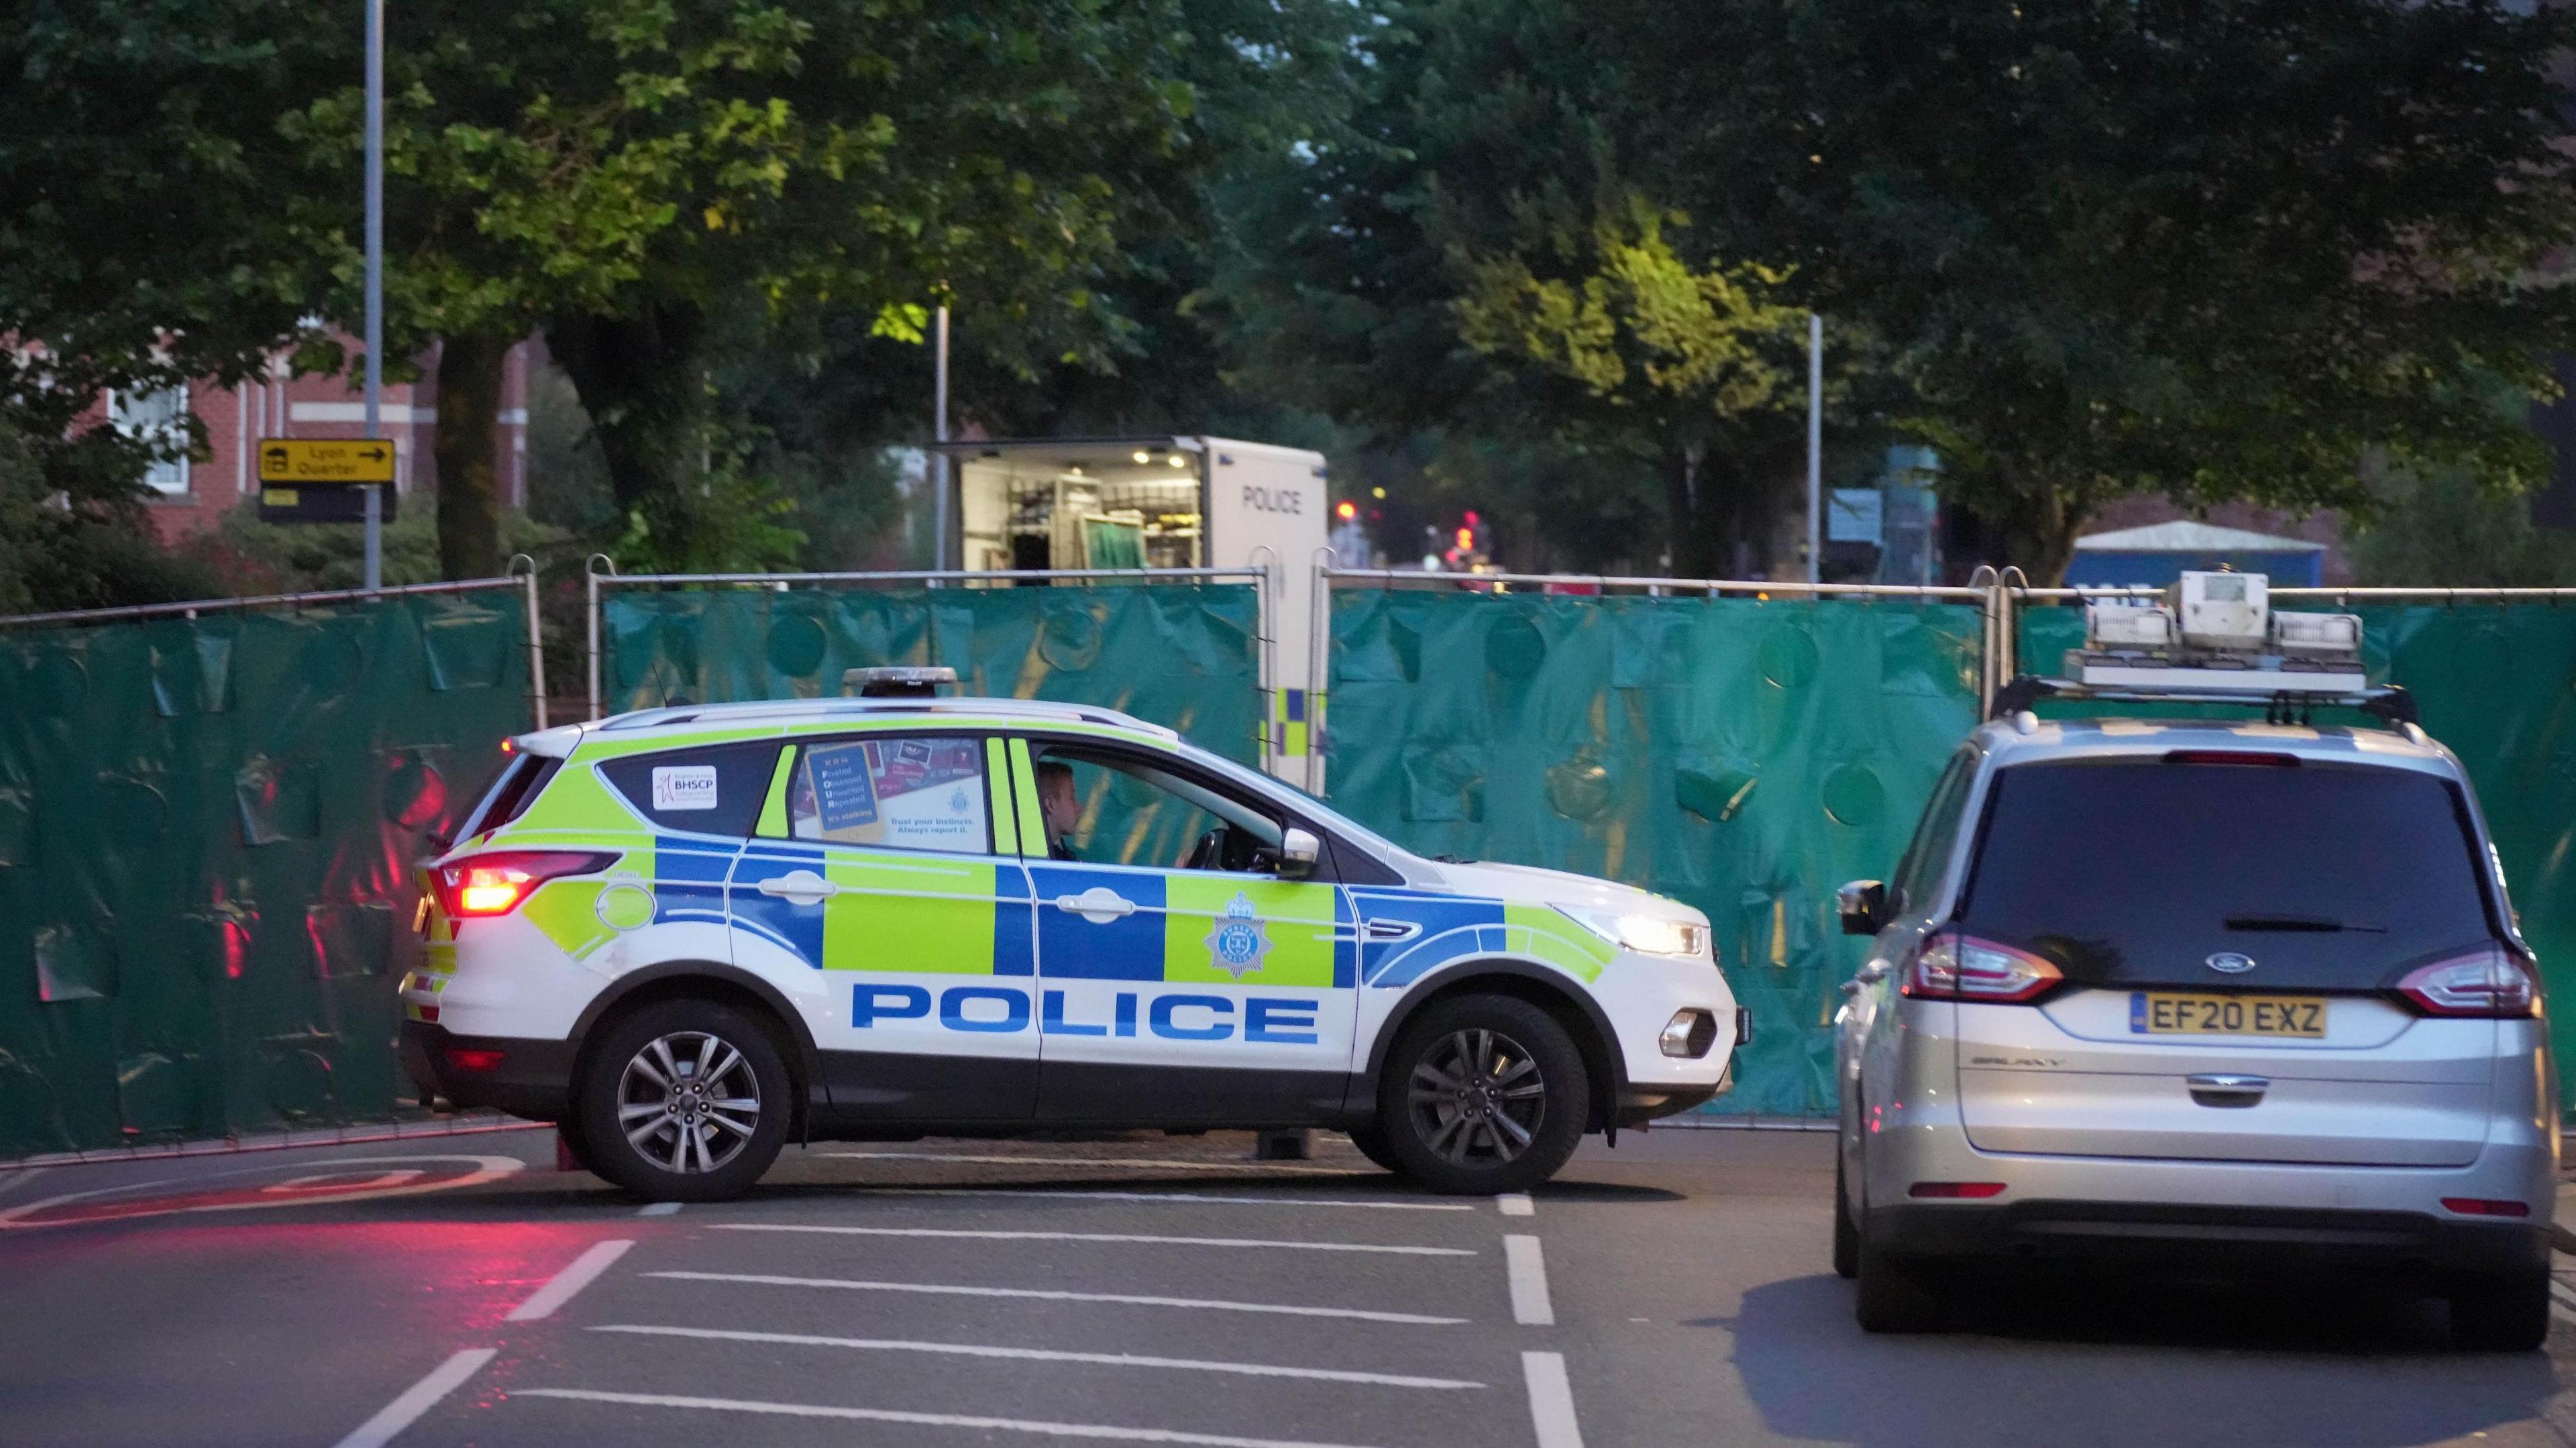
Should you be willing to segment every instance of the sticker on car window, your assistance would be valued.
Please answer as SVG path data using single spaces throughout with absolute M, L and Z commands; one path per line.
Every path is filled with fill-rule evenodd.
M 976 741 L 962 738 L 868 741 L 810 748 L 790 794 L 791 832 L 798 837 L 844 843 L 978 851 L 989 847 L 981 750 Z
M 652 808 L 658 812 L 711 811 L 719 807 L 718 774 L 714 765 L 655 766 L 651 772 Z

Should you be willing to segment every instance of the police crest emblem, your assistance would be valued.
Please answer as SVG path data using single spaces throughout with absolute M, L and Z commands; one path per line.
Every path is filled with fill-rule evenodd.
M 1239 891 L 1220 914 L 1205 942 L 1211 954 L 1211 966 L 1225 971 L 1237 981 L 1262 968 L 1272 945 L 1266 934 L 1266 922 L 1260 919 L 1247 895 Z

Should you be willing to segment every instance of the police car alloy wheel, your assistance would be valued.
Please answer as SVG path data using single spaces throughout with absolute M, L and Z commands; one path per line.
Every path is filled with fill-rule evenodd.
M 670 1001 L 646 1008 L 616 1025 L 586 1053 L 577 1107 L 579 1130 L 593 1170 L 610 1181 L 657 1200 L 713 1201 L 733 1197 L 757 1181 L 782 1148 L 793 1101 L 790 1077 L 768 1031 L 733 1008 L 707 1001 Z
M 1589 1114 L 1589 1083 L 1581 1053 L 1566 1030 L 1542 1008 L 1511 996 L 1467 995 L 1433 1003 L 1409 1026 L 1389 1056 L 1381 1085 L 1378 1129 L 1404 1174 L 1437 1191 L 1462 1194 L 1516 1191 L 1544 1182 L 1572 1156 Z

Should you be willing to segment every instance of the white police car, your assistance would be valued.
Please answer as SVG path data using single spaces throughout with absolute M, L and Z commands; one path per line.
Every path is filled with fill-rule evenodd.
M 1582 1135 L 1688 1109 L 1719 1091 L 1742 1025 L 1700 912 L 1647 892 L 1561 872 L 1424 860 L 1266 776 L 1103 708 L 925 695 L 662 708 L 518 737 L 508 767 L 428 872 L 425 964 L 403 980 L 405 1061 L 416 1080 L 453 1101 L 559 1122 L 569 1147 L 599 1175 L 657 1199 L 718 1200 L 749 1187 L 788 1139 L 881 1139 L 1092 1128 L 1339 1127 L 1379 1163 L 1444 1192 L 1518 1190 L 1557 1171 Z

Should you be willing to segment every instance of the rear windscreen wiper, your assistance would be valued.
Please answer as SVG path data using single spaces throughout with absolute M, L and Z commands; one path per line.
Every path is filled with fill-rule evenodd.
M 2344 932 L 2387 933 L 2386 925 L 2347 922 L 2316 916 L 2261 914 L 2242 914 L 2227 916 L 2223 922 L 2225 928 L 2232 931 L 2265 932 L 2306 932 L 2325 933 Z

